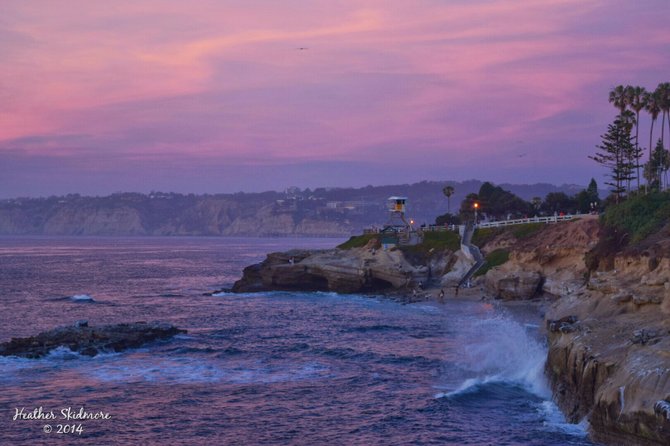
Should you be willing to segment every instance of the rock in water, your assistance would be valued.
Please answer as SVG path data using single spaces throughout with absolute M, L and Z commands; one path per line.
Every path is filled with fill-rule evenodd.
M 79 324 L 72 326 L 58 328 L 41 333 L 36 336 L 25 338 L 13 338 L 8 342 L 0 344 L 0 356 L 17 356 L 27 358 L 40 358 L 45 356 L 53 349 L 62 346 L 86 356 L 93 356 L 103 352 L 119 352 L 127 349 L 139 347 L 149 342 L 162 339 L 167 339 L 177 334 L 187 332 L 169 324 L 159 323 L 134 322 L 134 323 L 108 325 L 97 327 L 90 327 L 86 324 Z

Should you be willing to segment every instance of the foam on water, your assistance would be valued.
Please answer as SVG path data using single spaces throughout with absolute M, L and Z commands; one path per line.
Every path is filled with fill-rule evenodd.
M 205 383 L 224 382 L 236 384 L 261 384 L 298 381 L 323 378 L 332 376 L 331 371 L 326 366 L 316 363 L 310 363 L 296 364 L 292 366 L 276 366 L 252 363 L 233 366 L 213 361 L 202 361 L 194 362 L 192 358 L 184 357 L 166 358 L 147 364 L 124 360 L 99 365 L 92 368 L 86 375 L 104 382 L 162 382 L 187 383 Z
M 70 297 L 70 301 L 71 300 L 75 302 L 95 302 L 94 298 L 91 296 L 87 294 L 78 294 Z
M 559 432 L 574 436 L 585 437 L 588 435 L 588 431 L 589 425 L 587 420 L 583 419 L 580 423 L 574 424 L 566 422 L 565 417 L 553 401 L 546 400 L 539 404 L 538 411 L 544 420 L 543 424 L 548 431 L 553 432 Z
M 546 347 L 527 331 L 537 328 L 536 324 L 522 324 L 504 316 L 494 317 L 468 321 L 460 326 L 458 335 L 462 346 L 461 355 L 456 365 L 462 373 L 468 376 L 453 390 L 436 394 L 435 398 L 453 398 L 485 391 L 487 386 L 504 385 L 512 385 L 519 386 L 542 399 L 538 406 L 537 410 L 547 431 L 558 432 L 572 436 L 587 437 L 588 423 L 584 420 L 578 424 L 568 423 L 559 409 L 551 399 L 551 393 L 543 373 L 546 356 Z
M 59 346 L 49 351 L 49 352 L 44 359 L 51 360 L 69 360 L 80 359 L 84 356 L 74 351 L 67 347 L 63 346 Z
M 449 396 L 469 392 L 470 388 L 493 382 L 500 382 L 520 385 L 530 392 L 542 398 L 549 398 L 551 394 L 543 373 L 546 354 L 545 347 L 530 335 L 523 325 L 504 316 L 472 320 L 463 328 L 461 343 L 461 355 L 457 365 L 468 377 L 454 390 L 445 395 Z

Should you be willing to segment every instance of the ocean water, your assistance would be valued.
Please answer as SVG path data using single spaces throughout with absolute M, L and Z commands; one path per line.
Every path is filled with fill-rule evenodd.
M 0 445 L 98 444 L 200 445 L 590 445 L 585 426 L 566 424 L 550 397 L 542 372 L 546 350 L 537 329 L 541 321 L 535 311 L 477 302 L 418 303 L 406 305 L 373 296 L 281 292 L 206 296 L 202 293 L 232 285 L 245 265 L 261 260 L 267 252 L 297 247 L 330 248 L 336 241 L 316 239 L 134 238 L 0 238 L 0 342 L 86 319 L 91 325 L 143 320 L 171 322 L 189 333 L 129 351 L 86 358 L 62 348 L 39 360 L 0 357 Z M 41 407 L 43 414 L 53 412 L 56 420 L 13 420 L 17 410 L 31 411 Z M 62 411 L 104 413 L 109 419 L 64 420 Z

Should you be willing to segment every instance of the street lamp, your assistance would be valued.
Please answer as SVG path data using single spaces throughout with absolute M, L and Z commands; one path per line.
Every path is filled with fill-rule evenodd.
M 473 205 L 474 209 L 474 222 L 476 226 L 478 218 L 478 213 L 479 203 L 477 202 L 476 201 Z

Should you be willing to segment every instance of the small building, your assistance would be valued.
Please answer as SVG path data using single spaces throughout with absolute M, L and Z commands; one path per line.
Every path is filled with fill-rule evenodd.
M 380 236 L 380 241 L 383 249 L 386 250 L 395 247 L 399 244 L 399 236 L 397 228 L 390 226 L 386 226 L 379 232 Z
M 387 199 L 389 206 L 389 210 L 392 212 L 396 212 L 404 214 L 406 211 L 406 207 L 407 197 L 399 196 L 392 196 Z

